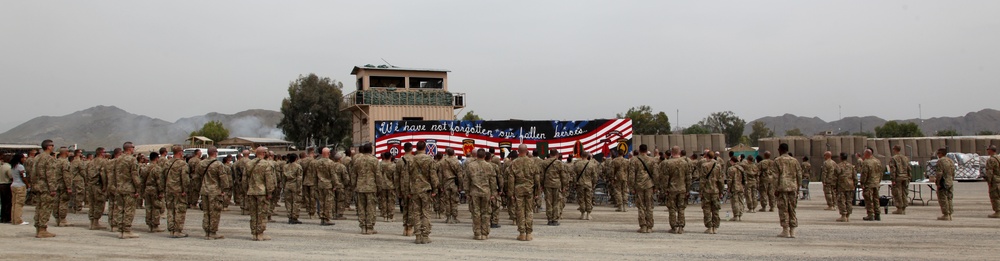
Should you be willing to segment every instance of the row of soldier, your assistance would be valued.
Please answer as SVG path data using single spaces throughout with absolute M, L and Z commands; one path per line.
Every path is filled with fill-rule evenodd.
M 584 152 L 583 159 L 562 163 L 556 150 L 546 159 L 532 156 L 523 145 L 504 162 L 485 151 L 461 164 L 449 148 L 445 157 L 434 158 L 423 153 L 425 144 L 404 144 L 404 156 L 382 155 L 382 162 L 373 157 L 371 145 L 362 146 L 357 160 L 323 149 L 318 157 L 311 150 L 306 154 L 277 157 L 260 147 L 256 153 L 263 157 L 251 161 L 247 151 L 234 163 L 231 157 L 218 162 L 215 148 L 209 149 L 208 160 L 201 160 L 198 152 L 186 162 L 178 157 L 161 159 L 166 149 L 150 154 L 149 160 L 135 159 L 132 143 L 126 143 L 107 160 L 99 147 L 96 158 L 85 162 L 78 151 L 72 159 L 63 148 L 59 158 L 31 157 L 28 161 L 28 173 L 40 173 L 41 186 L 31 190 L 40 197 L 35 223 L 40 237 L 54 236 L 46 231 L 47 215 L 43 201 L 58 205 L 53 214 L 59 226 L 69 226 L 65 219 L 69 199 L 85 195 L 90 209 L 91 229 L 103 229 L 99 222 L 106 202 L 110 205 L 109 222 L 122 238 L 133 238 L 131 225 L 136 205 L 146 201 L 146 222 L 151 232 L 160 232 L 159 217 L 166 211 L 171 236 L 186 237 L 183 226 L 186 208 L 200 206 L 205 216 L 203 226 L 207 239 L 222 239 L 217 233 L 219 213 L 227 208 L 231 198 L 240 204 L 243 214 L 251 214 L 251 229 L 255 240 L 269 240 L 263 233 L 279 198 L 284 198 L 290 224 L 298 224 L 299 203 L 304 204 L 311 219 L 318 212 L 322 225 L 333 225 L 332 219 L 341 219 L 351 200 L 356 202 L 362 234 L 374 234 L 375 208 L 386 221 L 392 221 L 397 202 L 404 215 L 404 236 L 416 235 L 416 243 L 429 243 L 431 209 L 437 204 L 447 217 L 447 223 L 456 223 L 459 193 L 467 192 L 474 221 L 475 239 L 487 239 L 490 227 L 498 227 L 499 210 L 504 206 L 520 231 L 519 240 L 532 240 L 532 217 L 544 197 L 548 225 L 558 226 L 569 192 L 575 187 L 581 219 L 589 219 L 593 206 L 594 187 L 600 177 L 608 182 L 618 211 L 625 211 L 629 195 L 634 195 L 639 212 L 640 233 L 650 233 L 653 227 L 652 208 L 654 194 L 663 194 L 670 213 L 670 233 L 684 233 L 684 210 L 693 190 L 702 198 L 706 233 L 714 234 L 718 230 L 720 202 L 724 193 L 733 199 L 733 221 L 740 221 L 745 208 L 753 213 L 759 199 L 762 211 L 778 207 L 784 237 L 794 237 L 796 196 L 802 179 L 809 176 L 808 158 L 801 165 L 787 153 L 787 145 L 780 146 L 781 157 L 772 161 L 766 152 L 762 159 L 730 157 L 731 161 L 724 161 L 713 152 L 688 156 L 676 147 L 658 159 L 650 156 L 644 144 L 628 159 L 615 155 L 601 164 Z M 823 168 L 828 201 L 839 202 L 843 222 L 848 220 L 854 188 L 835 182 L 851 183 L 853 169 L 841 154 L 841 165 L 829 166 L 831 156 L 828 152 Z M 865 166 L 880 166 L 874 161 L 864 161 L 860 170 L 865 181 Z M 878 220 L 877 211 L 869 208 L 867 220 Z M 51 140 L 42 143 L 48 156 L 52 151 Z M 172 155 L 182 155 L 181 147 L 174 146 Z M 898 212 L 905 211 L 905 205 L 897 202 Z M 867 150 L 864 159 L 874 159 Z M 899 166 L 889 165 L 895 174 Z M 840 180 L 829 181 L 831 177 L 844 177 Z

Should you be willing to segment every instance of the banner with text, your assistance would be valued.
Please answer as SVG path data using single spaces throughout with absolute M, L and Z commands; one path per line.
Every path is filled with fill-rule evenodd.
M 457 155 L 471 155 L 478 149 L 482 148 L 488 150 L 493 147 L 495 154 L 504 157 L 512 150 L 516 150 L 523 143 L 532 151 L 539 149 L 539 153 L 547 154 L 545 148 L 558 150 L 560 154 L 578 157 L 584 151 L 596 154 L 610 155 L 610 150 L 617 150 L 622 154 L 631 152 L 632 124 L 631 119 L 615 119 L 609 120 L 563 121 L 375 121 L 375 153 L 380 154 L 388 152 L 397 157 L 402 155 L 403 144 L 411 143 L 415 146 L 420 140 L 427 143 L 426 153 L 444 153 L 447 148 L 453 148 Z

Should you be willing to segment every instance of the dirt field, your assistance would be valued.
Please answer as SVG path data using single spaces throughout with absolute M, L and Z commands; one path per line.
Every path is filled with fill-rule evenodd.
M 797 260 L 805 259 L 854 260 L 995 260 L 1000 251 L 1000 219 L 985 218 L 990 212 L 985 182 L 956 184 L 954 221 L 948 222 L 934 220 L 940 213 L 936 202 L 910 207 L 906 216 L 884 215 L 881 222 L 861 222 L 865 209 L 856 207 L 851 223 L 833 222 L 839 215 L 834 211 L 825 211 L 820 185 L 812 184 L 813 198 L 799 202 L 798 212 L 800 225 L 796 239 L 775 238 L 780 231 L 776 212 L 746 213 L 743 222 L 724 221 L 716 235 L 703 234 L 701 206 L 688 206 L 686 235 L 668 234 L 666 207 L 655 208 L 656 228 L 652 234 L 637 234 L 636 210 L 620 214 L 607 206 L 596 206 L 592 221 L 581 221 L 574 205 L 567 205 L 561 227 L 545 226 L 544 212 L 535 216 L 535 240 L 530 242 L 516 241 L 517 231 L 502 213 L 502 228 L 493 230 L 490 241 L 473 241 L 467 205 L 461 205 L 462 224 L 447 225 L 441 219 L 433 221 L 432 245 L 414 245 L 412 237 L 403 237 L 401 223 L 379 222 L 376 227 L 380 235 L 362 236 L 353 215 L 331 227 L 318 227 L 319 221 L 303 219 L 303 225 L 290 225 L 280 222 L 268 224 L 268 232 L 274 240 L 265 242 L 251 242 L 247 216 L 240 216 L 238 209 L 224 213 L 220 231 L 227 239 L 211 241 L 204 240 L 201 227 L 202 213 L 197 210 L 189 211 L 185 230 L 193 237 L 178 239 L 169 238 L 169 233 L 148 234 L 143 221 L 143 210 L 138 211 L 134 225 L 141 238 L 128 240 L 117 239 L 116 234 L 106 231 L 91 231 L 86 229 L 87 220 L 85 214 L 70 214 L 71 228 L 49 227 L 58 237 L 45 240 L 33 238 L 34 226 L 0 225 L 0 259 L 25 260 L 34 258 L 120 260 L 146 259 L 165 260 L 251 260 L 412 259 L 569 260 L 664 259 Z M 24 217 L 30 222 L 34 212 L 33 207 L 26 207 Z M 726 203 L 722 215 L 731 208 Z M 924 198 L 930 197 L 925 189 Z

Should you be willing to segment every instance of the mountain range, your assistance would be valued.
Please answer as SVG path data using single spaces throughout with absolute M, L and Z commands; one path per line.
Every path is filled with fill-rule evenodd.
M 845 132 L 853 133 L 862 132 L 874 133 L 874 128 L 885 124 L 887 120 L 874 116 L 858 117 L 846 117 L 840 120 L 829 122 L 824 121 L 817 117 L 805 117 L 787 114 L 781 116 L 765 117 L 752 121 L 748 121 L 744 133 L 749 134 L 752 129 L 752 122 L 757 121 L 763 122 L 769 128 L 773 130 L 776 136 L 784 136 L 786 131 L 797 128 L 805 135 L 810 135 L 824 133 L 828 131 L 835 134 Z M 963 116 L 953 117 L 938 117 L 926 119 L 915 119 L 895 120 L 899 122 L 913 122 L 918 124 L 925 136 L 933 136 L 937 131 L 948 130 L 954 130 L 963 135 L 974 135 L 981 131 L 987 131 L 1000 132 L 1000 111 L 992 109 L 984 109 L 976 112 L 970 112 Z
M 199 129 L 208 121 L 220 121 L 230 132 L 230 137 L 256 137 L 283 138 L 283 133 L 276 126 L 283 116 L 277 111 L 254 109 L 231 114 L 209 113 L 204 115 L 178 119 L 174 123 L 142 115 L 133 114 L 113 106 L 97 106 L 62 116 L 39 116 L 0 134 L 0 143 L 36 144 L 45 139 L 51 139 L 59 146 L 76 144 L 83 149 L 92 149 L 100 146 L 107 147 L 119 147 L 123 141 L 131 141 L 137 144 L 163 144 L 167 143 L 182 144 L 191 132 Z

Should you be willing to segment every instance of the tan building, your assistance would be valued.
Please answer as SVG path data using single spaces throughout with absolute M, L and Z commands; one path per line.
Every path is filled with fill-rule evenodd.
M 423 69 L 365 65 L 354 67 L 351 74 L 356 76 L 356 91 L 347 94 L 344 98 L 344 106 L 342 110 L 351 112 L 353 116 L 352 133 L 354 146 L 369 142 L 374 142 L 375 121 L 419 120 L 455 120 L 454 110 L 465 107 L 465 93 L 449 93 L 447 74 L 449 70 L 433 69 Z

